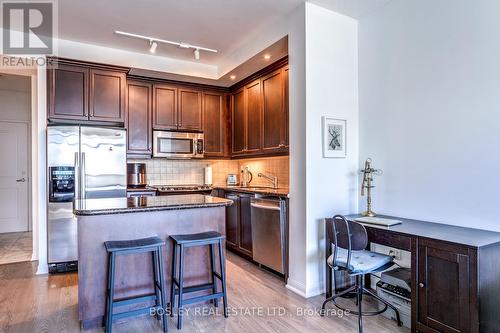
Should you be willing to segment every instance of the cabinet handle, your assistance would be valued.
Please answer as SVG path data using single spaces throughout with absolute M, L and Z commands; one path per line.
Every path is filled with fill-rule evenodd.
M 286 146 L 284 144 L 280 143 L 279 146 L 279 148 L 283 148 Z
M 419 287 L 422 288 L 426 287 L 425 286 L 425 284 L 423 283 L 419 283 Z

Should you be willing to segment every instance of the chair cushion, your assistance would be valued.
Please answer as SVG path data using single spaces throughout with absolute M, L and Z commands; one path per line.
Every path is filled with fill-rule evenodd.
M 336 262 L 337 266 L 348 270 L 351 275 L 366 274 L 386 269 L 393 265 L 393 257 L 375 252 L 373 252 L 364 250 L 351 252 L 351 259 L 349 267 L 347 267 L 347 258 L 348 250 L 339 247 L 338 249 Z M 333 267 L 333 254 L 327 259 L 328 266 Z

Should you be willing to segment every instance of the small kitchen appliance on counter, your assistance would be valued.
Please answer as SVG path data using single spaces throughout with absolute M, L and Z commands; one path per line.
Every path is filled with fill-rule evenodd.
M 127 163 L 127 188 L 143 188 L 147 186 L 146 173 L 146 163 Z
M 230 186 L 234 186 L 238 185 L 237 175 L 235 174 L 228 174 L 227 181 L 227 185 Z

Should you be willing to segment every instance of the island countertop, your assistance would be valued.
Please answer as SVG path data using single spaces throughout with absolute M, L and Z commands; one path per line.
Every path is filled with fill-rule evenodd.
M 230 206 L 233 202 L 227 199 L 198 194 L 191 194 L 187 195 L 158 196 L 146 197 L 114 198 L 84 199 L 76 199 L 74 202 L 74 207 L 73 211 L 75 215 L 80 216 L 118 214 L 148 211 L 171 210 L 217 207 L 222 206 Z

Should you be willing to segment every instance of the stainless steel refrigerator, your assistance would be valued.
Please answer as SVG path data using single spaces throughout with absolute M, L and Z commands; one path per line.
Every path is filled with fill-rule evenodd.
M 48 205 L 48 255 L 49 271 L 54 272 L 76 270 L 78 257 L 77 250 L 77 230 L 76 219 L 72 212 L 74 199 L 108 198 L 115 197 L 126 197 L 126 131 L 122 129 L 99 127 L 77 126 L 59 126 L 55 125 L 47 128 Z

